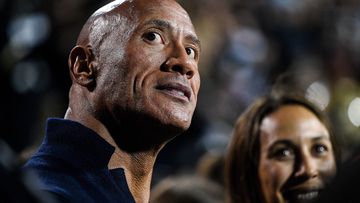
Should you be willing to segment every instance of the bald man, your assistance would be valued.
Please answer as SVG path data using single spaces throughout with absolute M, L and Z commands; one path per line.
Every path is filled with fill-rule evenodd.
M 35 169 L 43 183 L 43 189 L 53 194 L 62 202 L 131 202 L 144 203 L 149 201 L 151 180 L 154 162 L 160 150 L 168 141 L 189 128 L 196 105 L 200 82 L 198 67 L 200 51 L 200 44 L 188 14 L 180 5 L 173 0 L 116 0 L 93 13 L 84 26 L 79 35 L 76 46 L 71 50 L 68 61 L 72 83 L 69 94 L 69 105 L 64 118 L 48 118 L 45 138 L 39 149 L 26 164 L 26 168 Z

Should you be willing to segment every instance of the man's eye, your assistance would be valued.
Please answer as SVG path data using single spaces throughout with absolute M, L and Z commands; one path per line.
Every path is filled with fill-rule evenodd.
M 195 57 L 195 52 L 193 48 L 186 48 L 186 52 L 188 56 L 194 59 Z
M 146 33 L 144 36 L 144 39 L 153 43 L 162 43 L 162 39 L 160 35 L 161 34 L 159 34 L 155 32 L 148 32 L 150 33 Z

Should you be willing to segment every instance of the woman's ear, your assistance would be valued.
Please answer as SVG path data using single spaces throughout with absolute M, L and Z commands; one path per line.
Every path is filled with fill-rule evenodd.
M 93 88 L 95 84 L 95 69 L 94 64 L 95 64 L 93 55 L 91 47 L 85 47 L 77 45 L 71 50 L 68 61 L 70 73 L 71 78 L 73 82 L 85 87 L 89 88 Z

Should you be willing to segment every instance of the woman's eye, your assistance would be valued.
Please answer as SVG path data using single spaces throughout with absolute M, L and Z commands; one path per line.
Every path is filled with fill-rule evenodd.
M 323 154 L 327 152 L 328 150 L 328 148 L 324 145 L 315 145 L 314 148 L 314 152 L 317 154 Z
M 163 43 L 160 34 L 159 34 L 155 32 L 148 32 L 150 33 L 146 33 L 144 36 L 144 38 L 148 41 L 152 42 L 153 43 Z
M 195 57 L 195 52 L 193 48 L 186 48 L 186 52 L 188 56 L 194 59 Z
M 276 151 L 275 152 L 273 155 L 276 159 L 280 160 L 284 160 L 291 159 L 295 156 L 293 151 L 292 149 L 284 148 L 285 149 L 280 149 Z

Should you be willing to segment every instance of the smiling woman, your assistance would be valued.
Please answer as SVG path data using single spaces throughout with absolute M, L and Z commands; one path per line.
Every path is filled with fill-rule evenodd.
M 339 154 L 334 136 L 331 132 L 327 119 L 323 113 L 303 98 L 283 95 L 279 96 L 269 95 L 257 100 L 241 115 L 236 123 L 226 159 L 226 180 L 228 192 L 228 197 L 231 203 L 239 202 L 246 203 L 305 203 L 313 201 L 336 173 Z

